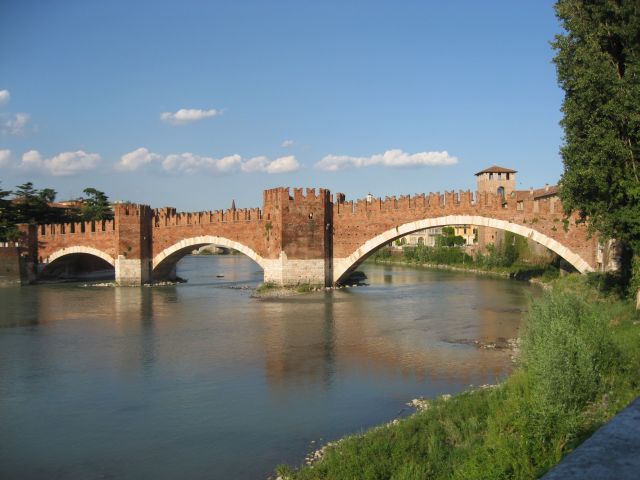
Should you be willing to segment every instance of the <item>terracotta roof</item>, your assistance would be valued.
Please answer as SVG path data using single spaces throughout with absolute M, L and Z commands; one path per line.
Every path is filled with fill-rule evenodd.
M 498 165 L 494 165 L 490 167 L 476 173 L 475 174 L 476 176 L 485 173 L 517 173 L 517 171 L 503 167 L 497 166 Z
M 542 188 L 533 190 L 533 195 L 534 199 L 536 198 L 540 198 L 548 196 L 552 196 L 557 195 L 559 190 L 559 186 L 557 185 L 552 185 Z
M 554 196 L 558 195 L 559 187 L 558 185 L 550 185 L 542 188 L 526 190 L 519 190 L 515 191 L 515 195 L 518 200 L 522 200 L 533 197 L 535 199 L 539 199 L 547 197 Z

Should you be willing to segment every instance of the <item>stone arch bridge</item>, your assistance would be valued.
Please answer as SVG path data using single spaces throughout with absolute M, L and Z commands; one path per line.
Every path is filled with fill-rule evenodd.
M 238 250 L 258 263 L 264 269 L 264 280 L 286 285 L 308 283 L 329 286 L 340 282 L 375 250 L 399 237 L 427 227 L 468 224 L 496 228 L 525 236 L 549 248 L 583 273 L 599 268 L 598 239 L 589 237 L 585 224 L 576 224 L 575 218 L 565 218 L 558 197 L 539 199 L 532 197 L 504 198 L 492 193 L 451 192 L 346 201 L 342 193 L 333 197 L 328 190 L 276 188 L 264 191 L 263 208 L 222 210 L 179 214 L 172 208 L 153 209 L 147 205 L 115 204 L 115 218 L 110 221 L 23 226 L 23 255 L 29 258 L 34 279 L 68 255 L 89 255 L 115 268 L 116 281 L 122 284 L 137 284 L 173 278 L 178 260 L 200 246 L 213 244 Z

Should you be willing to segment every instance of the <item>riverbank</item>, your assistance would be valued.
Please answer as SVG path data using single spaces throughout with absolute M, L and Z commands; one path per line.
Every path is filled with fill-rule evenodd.
M 507 278 L 541 284 L 549 284 L 562 275 L 558 269 L 548 264 L 538 265 L 529 265 L 519 264 L 509 267 L 482 267 L 475 264 L 468 265 L 462 264 L 449 265 L 451 264 L 419 263 L 405 260 L 401 258 L 375 259 L 370 260 L 370 262 L 377 264 L 403 265 L 401 266 L 424 268 L 448 271 L 452 271 L 472 273 L 476 274 Z
M 459 395 L 428 400 L 428 407 L 410 416 L 360 434 L 346 437 L 323 448 L 318 460 L 297 468 L 285 465 L 277 467 L 277 474 L 284 479 L 371 478 L 407 479 L 428 478 L 538 478 L 640 394 L 640 318 L 632 303 L 602 293 L 587 276 L 571 275 L 554 281 L 551 289 L 533 303 L 527 316 L 525 332 L 521 339 L 522 349 L 514 374 L 497 387 L 467 391 Z

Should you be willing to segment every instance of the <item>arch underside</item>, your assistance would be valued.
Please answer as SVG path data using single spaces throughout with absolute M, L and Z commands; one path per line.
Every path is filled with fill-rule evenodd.
M 45 258 L 44 264 L 49 264 L 62 257 L 73 254 L 86 254 L 98 257 L 110 264 L 111 266 L 115 267 L 115 259 L 110 255 L 100 250 L 91 247 L 81 246 L 75 246 L 71 247 L 67 247 L 56 251 Z
M 46 257 L 42 263 L 38 265 L 38 277 L 43 279 L 48 278 L 87 278 L 94 274 L 98 274 L 97 278 L 105 278 L 113 276 L 115 265 L 115 259 L 110 255 L 100 250 L 91 247 L 81 246 L 74 246 L 65 248 L 58 250 Z
M 178 261 L 196 249 L 200 248 L 207 245 L 214 245 L 230 249 L 236 250 L 244 254 L 256 262 L 264 269 L 264 259 L 254 251 L 248 247 L 238 242 L 223 237 L 213 236 L 198 236 L 184 239 L 173 245 L 165 249 L 154 257 L 152 263 L 152 270 L 154 279 L 163 279 L 170 278 L 175 275 L 175 267 Z
M 502 220 L 472 215 L 453 215 L 448 216 L 425 219 L 404 224 L 386 231 L 367 241 L 348 257 L 334 259 L 334 283 L 338 283 L 349 274 L 370 255 L 380 248 L 396 239 L 417 231 L 429 228 L 453 225 L 474 225 L 488 227 L 511 232 L 532 240 L 542 245 L 557 254 L 569 263 L 581 273 L 593 271 L 591 265 L 580 256 L 552 238 L 528 227 Z

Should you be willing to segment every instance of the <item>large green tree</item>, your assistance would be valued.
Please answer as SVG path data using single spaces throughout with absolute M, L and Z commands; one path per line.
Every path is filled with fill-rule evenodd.
M 81 215 L 84 221 L 109 219 L 113 218 L 113 212 L 107 196 L 105 193 L 94 188 L 89 187 L 83 190 L 83 192 L 86 196 L 83 204 L 81 208 Z
M 564 165 L 560 194 L 567 212 L 578 212 L 581 218 L 588 221 L 591 228 L 606 237 L 618 239 L 636 255 L 640 255 L 640 2 L 636 0 L 557 0 L 556 13 L 565 31 L 557 36 L 554 43 L 558 80 L 565 93 L 562 109 L 564 116 L 561 122 L 565 133 L 565 142 L 561 149 Z

